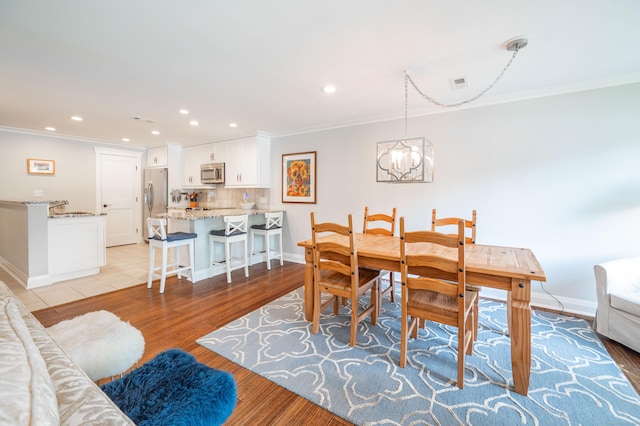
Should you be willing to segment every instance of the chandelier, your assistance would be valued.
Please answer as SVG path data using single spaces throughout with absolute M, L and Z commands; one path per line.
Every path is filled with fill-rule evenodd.
M 420 89 L 405 70 L 404 82 L 405 96 L 404 113 L 405 135 L 404 139 L 386 141 L 377 143 L 377 182 L 389 182 L 393 183 L 412 182 L 433 182 L 434 150 L 433 144 L 424 137 L 416 138 L 408 138 L 408 89 L 409 83 L 426 100 L 438 106 L 445 108 L 454 108 L 473 102 L 482 96 L 497 84 L 514 60 L 520 50 L 527 46 L 528 42 L 526 38 L 517 37 L 509 40 L 502 45 L 505 49 L 513 52 L 512 56 L 499 74 L 491 84 L 471 98 L 455 103 L 443 103 L 426 94 Z

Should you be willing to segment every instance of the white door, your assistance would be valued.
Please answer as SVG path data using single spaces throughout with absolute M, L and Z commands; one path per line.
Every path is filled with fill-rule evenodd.
M 96 148 L 96 199 L 99 211 L 106 214 L 106 243 L 107 247 L 137 243 L 141 241 L 142 232 L 140 228 L 141 218 L 140 190 L 141 174 L 141 152 L 114 150 Z

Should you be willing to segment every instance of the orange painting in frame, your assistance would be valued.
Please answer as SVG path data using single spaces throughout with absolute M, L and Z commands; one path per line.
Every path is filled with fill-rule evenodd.
M 27 174 L 36 174 L 55 175 L 55 160 L 47 160 L 27 158 Z
M 311 152 L 307 152 L 287 154 L 282 154 L 282 203 L 316 203 L 316 151 Z

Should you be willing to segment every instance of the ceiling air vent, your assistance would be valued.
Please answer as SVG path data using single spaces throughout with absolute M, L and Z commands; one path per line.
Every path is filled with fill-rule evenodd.
M 154 123 L 154 120 L 147 119 L 137 116 L 132 116 L 134 117 L 130 117 L 134 120 L 147 123 Z
M 451 79 L 450 82 L 452 89 L 456 90 L 465 88 L 468 86 L 468 82 L 466 78 L 467 77 L 461 77 L 459 78 Z

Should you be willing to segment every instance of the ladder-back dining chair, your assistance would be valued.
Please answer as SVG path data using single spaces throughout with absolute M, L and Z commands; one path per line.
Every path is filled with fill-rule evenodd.
M 372 324 L 376 326 L 379 309 L 378 288 L 379 271 L 358 267 L 357 249 L 351 213 L 348 217 L 348 226 L 329 222 L 317 224 L 314 211 L 311 215 L 313 265 L 313 286 L 314 296 L 312 333 L 317 334 L 320 324 L 320 312 L 333 301 L 334 314 L 337 315 L 340 307 L 339 298 L 351 300 L 350 346 L 356 346 L 358 324 L 370 315 Z M 370 290 L 370 304 L 361 313 L 358 300 Z M 324 241 L 320 238 L 327 235 L 337 236 L 342 240 L 343 244 L 334 240 Z M 321 302 L 321 293 L 328 293 L 332 295 L 325 303 Z
M 478 293 L 466 290 L 464 220 L 458 222 L 458 233 L 454 236 L 425 230 L 409 232 L 405 231 L 405 219 L 400 217 L 402 298 L 401 307 L 401 334 L 400 365 L 403 369 L 406 365 L 409 337 L 418 338 L 419 319 L 432 321 L 457 327 L 458 331 L 457 346 L 457 385 L 461 390 L 464 385 L 465 354 L 471 355 L 473 349 L 475 320 L 473 307 Z M 423 250 L 424 242 L 438 247 Z
M 265 224 L 260 224 L 252 225 L 250 230 L 251 234 L 251 249 L 250 251 L 252 258 L 255 253 L 255 236 L 263 236 L 263 246 L 267 264 L 267 270 L 271 269 L 270 259 L 280 259 L 280 265 L 283 266 L 282 228 L 283 226 L 283 212 L 265 213 Z M 277 237 L 277 251 L 271 244 L 271 236 Z
M 477 215 L 475 210 L 472 211 L 471 220 L 462 218 L 454 217 L 437 218 L 436 210 L 435 207 L 432 211 L 431 231 L 444 233 L 453 232 L 448 235 L 457 235 L 457 226 L 459 221 L 462 220 L 464 224 L 464 233 L 465 243 L 470 244 L 476 244 L 476 221 Z M 476 302 L 474 307 L 476 323 L 475 328 L 475 334 L 474 338 L 477 339 L 479 312 L 479 295 L 482 287 L 471 285 L 467 285 L 467 291 L 472 291 L 477 292 Z M 508 316 L 510 319 L 510 308 L 508 308 Z M 511 295 L 509 291 L 507 295 Z
M 365 206 L 364 212 L 363 233 L 382 235 L 393 236 L 395 232 L 396 212 L 396 208 L 394 207 L 391 215 L 383 214 L 370 214 L 368 210 L 368 206 Z M 390 300 L 395 303 L 394 280 L 393 271 L 380 270 L 380 281 L 387 275 L 389 284 L 387 288 L 382 289 L 379 281 L 379 296 L 380 300 L 385 293 L 390 293 Z
M 194 241 L 197 236 L 196 233 L 175 232 L 171 233 L 167 233 L 167 219 L 147 218 L 148 239 L 149 247 L 149 261 L 148 288 L 152 288 L 152 281 L 156 278 L 160 278 L 160 293 L 164 293 L 166 277 L 172 275 L 176 274 L 180 280 L 183 273 L 187 273 L 193 283 L 194 259 Z M 189 264 L 181 267 L 180 248 L 187 245 L 189 254 Z M 161 262 L 160 266 L 155 267 L 155 253 L 156 249 L 161 249 Z M 169 263 L 168 257 L 170 249 L 175 249 L 175 262 Z
M 237 269 L 244 268 L 245 273 L 245 277 L 249 277 L 248 264 L 248 236 L 247 232 L 248 218 L 248 214 L 240 215 L 224 216 L 225 229 L 210 231 L 209 238 L 209 262 L 210 268 L 209 275 L 213 276 L 213 268 L 216 266 L 224 266 L 226 273 L 228 283 L 232 283 L 231 272 Z M 237 261 L 233 257 L 232 244 L 242 242 L 242 255 Z M 224 245 L 224 259 L 220 260 L 215 260 L 215 249 L 216 243 Z

